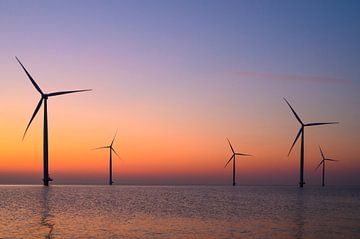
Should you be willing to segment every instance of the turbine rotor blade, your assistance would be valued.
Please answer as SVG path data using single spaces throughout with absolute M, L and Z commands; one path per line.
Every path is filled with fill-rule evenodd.
M 251 156 L 253 155 L 239 153 L 235 153 L 235 155 L 244 156 Z
M 293 148 L 297 141 L 303 130 L 303 127 L 301 127 L 292 145 L 288 153 L 288 157 L 289 156 Z
M 37 84 L 29 73 L 17 57 L 15 57 L 19 64 L 21 65 L 22 69 L 23 69 L 30 80 L 39 93 L 43 95 L 43 93 L 39 86 Z
M 107 148 L 110 148 L 110 146 L 102 146 L 104 147 L 100 147 L 91 149 L 91 150 L 95 150 Z
M 66 94 L 76 93 L 81 92 L 90 91 L 93 89 L 84 89 L 86 90 L 81 90 L 65 91 L 55 92 L 47 94 L 48 97 L 56 96 Z
M 116 132 L 110 145 L 111 146 L 112 146 L 116 137 L 118 129 L 117 131 L 116 129 Z
M 326 158 L 323 160 L 330 161 L 338 161 L 340 160 L 328 159 L 330 158 Z
M 111 147 L 111 149 L 116 155 L 120 160 L 121 158 L 115 150 L 115 149 Z
M 315 172 L 324 162 L 324 161 L 323 159 L 315 169 Z
M 300 123 L 301 124 L 303 125 L 303 123 L 298 115 L 287 100 L 284 98 L 283 98 L 288 105 L 292 111 L 296 118 Z
M 323 160 L 325 159 L 324 155 L 320 146 L 319 147 Z
M 30 126 L 37 113 L 41 107 L 43 100 L 43 98 L 41 98 L 37 105 L 35 110 L 28 124 L 24 133 L 23 138 L 24 139 L 28 129 Z
M 235 154 L 235 152 L 228 138 L 227 139 L 227 140 L 231 149 L 234 154 Z
M 324 123 L 310 123 L 303 125 L 306 126 L 315 126 L 324 125 L 335 124 L 339 124 L 339 122 L 326 122 Z
M 233 154 L 224 167 L 225 169 L 226 167 L 235 156 L 235 154 Z

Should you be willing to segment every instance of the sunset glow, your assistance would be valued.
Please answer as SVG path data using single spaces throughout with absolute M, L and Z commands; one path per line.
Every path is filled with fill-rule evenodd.
M 42 176 L 42 146 L 43 108 L 39 112 L 22 142 L 22 136 L 40 97 L 14 57 L 19 58 L 42 89 L 48 92 L 54 91 L 92 88 L 91 92 L 51 98 L 48 102 L 49 126 L 49 170 L 55 184 L 105 184 L 108 178 L 108 150 L 93 151 L 92 148 L 109 144 L 116 130 L 119 130 L 114 145 L 121 158 L 113 158 L 113 179 L 118 184 L 229 184 L 231 180 L 231 167 L 223 167 L 232 154 L 225 137 L 230 139 L 237 151 L 255 156 L 237 158 L 237 181 L 243 185 L 298 184 L 300 143 L 296 144 L 291 156 L 286 156 L 300 126 L 282 98 L 288 99 L 304 121 L 339 121 L 340 124 L 306 129 L 305 162 L 305 181 L 309 184 L 321 183 L 320 171 L 314 171 L 321 159 L 318 146 L 322 147 L 329 157 L 340 160 L 327 166 L 328 184 L 358 185 L 360 181 L 360 125 L 360 85 L 359 76 L 360 48 L 359 7 L 327 4 L 327 11 L 318 12 L 323 7 L 314 3 L 299 12 L 293 5 L 302 3 L 283 4 L 279 9 L 270 7 L 271 3 L 264 2 L 265 7 L 247 2 L 230 1 L 223 6 L 220 1 L 185 1 L 181 4 L 166 0 L 159 9 L 149 1 L 138 3 L 115 1 L 102 2 L 84 1 L 68 2 L 71 7 L 55 3 L 45 2 L 40 6 L 24 1 L 15 1 L 10 5 L 0 0 L 0 89 L 0 184 L 40 184 Z

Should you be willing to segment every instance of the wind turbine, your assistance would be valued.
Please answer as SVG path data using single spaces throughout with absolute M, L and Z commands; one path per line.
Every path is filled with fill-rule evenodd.
M 234 187 L 236 183 L 235 178 L 235 166 L 236 156 L 251 156 L 251 155 L 239 153 L 236 153 L 233 148 L 228 138 L 227 139 L 227 140 L 231 149 L 233 153 L 232 155 L 226 164 L 224 168 L 229 164 L 232 159 L 233 161 L 233 185 Z
M 321 165 L 323 166 L 322 169 L 323 167 L 322 172 L 322 187 L 326 186 L 325 185 L 325 162 L 328 161 L 339 161 L 337 160 L 332 159 L 328 158 L 325 158 L 325 157 L 322 150 L 320 146 L 319 147 L 322 158 L 321 162 L 319 164 L 316 168 L 315 170 L 317 170 Z
M 299 187 L 303 187 L 304 183 L 305 185 L 304 178 L 304 133 L 305 127 L 312 126 L 316 126 L 332 124 L 337 124 L 340 122 L 336 122 L 316 123 L 306 123 L 308 124 L 303 123 L 303 122 L 295 111 L 287 100 L 284 98 L 285 101 L 288 105 L 293 113 L 295 117 L 301 125 L 301 126 L 297 135 L 288 153 L 288 157 L 289 156 L 295 144 L 300 136 L 301 134 L 301 142 L 300 161 L 300 178 Z
M 112 141 L 110 145 L 108 146 L 99 147 L 94 149 L 95 150 L 100 149 L 109 148 L 110 154 L 109 171 L 109 185 L 112 185 L 113 184 L 112 177 L 112 152 L 114 152 L 120 159 L 120 157 L 117 153 L 113 147 L 113 144 L 116 137 L 117 132 L 116 132 Z
M 47 101 L 49 97 L 57 96 L 67 94 L 87 91 L 91 91 L 91 89 L 80 90 L 64 91 L 48 93 L 43 92 L 23 65 L 17 57 L 15 57 L 36 89 L 40 94 L 41 98 L 37 105 L 35 110 L 28 124 L 24 133 L 23 138 L 24 139 L 27 131 L 36 115 L 41 107 L 41 106 L 44 101 L 44 113 L 43 146 L 43 183 L 46 187 L 47 186 L 49 185 L 49 181 L 53 181 L 54 180 L 49 177 L 48 166 L 48 129 L 47 106 Z

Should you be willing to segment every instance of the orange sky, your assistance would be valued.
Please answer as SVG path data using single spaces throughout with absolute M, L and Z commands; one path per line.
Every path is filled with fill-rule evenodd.
M 252 154 L 255 156 L 237 159 L 237 178 L 239 183 L 248 184 L 296 184 L 298 173 L 299 143 L 289 159 L 286 155 L 298 128 L 297 124 L 286 105 L 280 99 L 277 107 L 282 114 L 269 117 L 270 123 L 255 118 L 253 114 L 242 117 L 224 118 L 217 124 L 216 119 L 203 118 L 195 113 L 193 117 L 183 116 L 174 112 L 168 113 L 163 109 L 140 106 L 134 109 L 124 107 L 118 112 L 110 106 L 107 110 L 98 105 L 91 107 L 86 103 L 97 97 L 98 92 L 92 92 L 49 99 L 49 117 L 50 175 L 56 179 L 56 183 L 101 183 L 107 181 L 109 151 L 105 150 L 92 151 L 91 148 L 109 145 L 117 127 L 118 131 L 115 147 L 122 159 L 114 158 L 114 180 L 119 183 L 192 184 L 225 184 L 231 181 L 231 167 L 224 169 L 224 165 L 231 154 L 225 137 L 229 137 L 233 145 L 240 152 Z M 33 123 L 24 141 L 21 141 L 22 133 L 38 97 L 29 96 L 22 104 L 18 102 L 12 112 L 2 117 L 1 162 L 2 181 L 8 183 L 27 183 L 21 176 L 26 174 L 31 182 L 38 182 L 42 172 L 42 128 L 43 114 L 42 109 Z M 328 181 L 335 184 L 340 182 L 350 184 L 359 180 L 350 174 L 356 175 L 359 165 L 353 156 L 360 154 L 351 138 L 346 138 L 344 126 L 340 125 L 306 129 L 306 180 L 314 184 L 320 180 L 320 171 L 313 172 L 320 159 L 317 145 L 321 143 L 327 156 L 342 160 L 328 165 Z M 271 123 L 278 117 L 284 118 L 281 125 Z M 28 83 L 24 88 L 31 88 Z M 11 175 L 19 175 L 20 179 Z
M 123 160 L 114 158 L 114 181 L 121 184 L 227 184 L 231 182 L 231 167 L 223 168 L 231 153 L 226 140 L 228 136 L 237 151 L 254 155 L 248 158 L 239 158 L 237 165 L 237 181 L 241 184 L 298 184 L 299 143 L 288 158 L 287 153 L 300 126 L 281 97 L 286 97 L 305 122 L 340 121 L 339 125 L 325 126 L 305 129 L 305 181 L 311 184 L 320 184 L 320 171 L 313 171 L 320 160 L 318 145 L 322 146 L 326 155 L 342 161 L 328 164 L 327 179 L 330 184 L 360 184 L 360 147 L 360 116 L 359 79 L 358 28 L 348 26 L 358 26 L 360 21 L 348 22 L 334 10 L 334 14 L 325 13 L 315 7 L 309 12 L 294 12 L 288 15 L 282 14 L 289 11 L 252 13 L 253 7 L 233 3 L 220 6 L 196 8 L 181 4 L 175 8 L 167 5 L 156 9 L 128 3 L 127 10 L 120 15 L 112 11 L 121 7 L 114 3 L 113 10 L 99 3 L 84 8 L 75 3 L 70 13 L 66 6 L 53 7 L 50 3 L 41 7 L 35 4 L 21 7 L 7 3 L 0 7 L 0 53 L 0 183 L 42 183 L 42 140 L 43 108 L 38 113 L 23 142 L 22 135 L 40 97 L 14 58 L 18 56 L 40 86 L 45 92 L 92 88 L 91 92 L 49 98 L 49 144 L 50 174 L 57 183 L 107 183 L 108 152 L 104 150 L 94 151 L 89 149 L 109 144 L 117 128 L 118 135 L 114 146 Z M 318 26 L 306 15 L 312 12 L 324 20 Z M 306 19 L 308 24 L 299 23 L 296 19 Z M 135 18 L 133 12 L 144 13 Z M 334 27 L 331 22 L 335 19 L 338 24 Z M 214 8 L 218 15 L 213 18 Z

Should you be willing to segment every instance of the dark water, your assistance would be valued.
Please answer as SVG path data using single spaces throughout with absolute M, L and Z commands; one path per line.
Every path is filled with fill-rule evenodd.
M 0 186 L 0 238 L 217 238 L 347 238 L 360 238 L 360 188 L 348 188 L 342 189 L 333 187 L 323 188 L 305 188 L 301 190 L 295 187 L 249 187 L 163 186 L 53 186 L 47 188 L 40 186 Z

